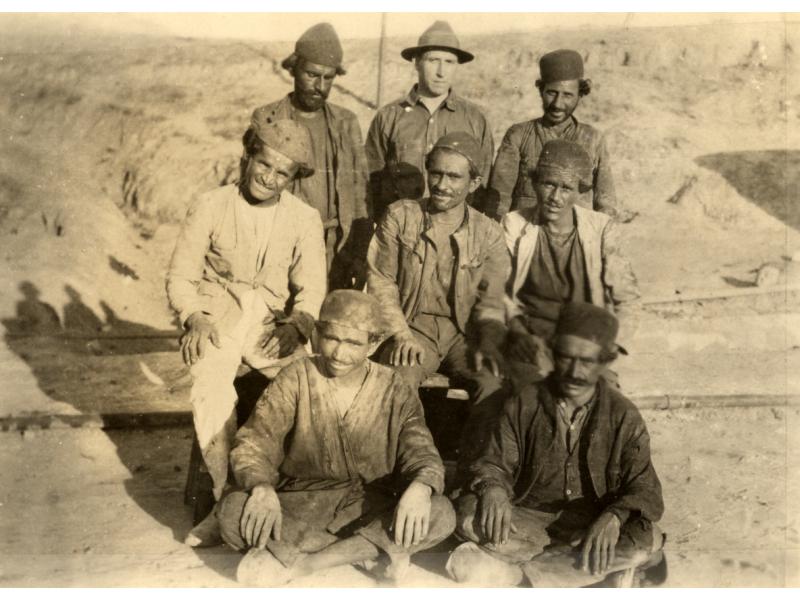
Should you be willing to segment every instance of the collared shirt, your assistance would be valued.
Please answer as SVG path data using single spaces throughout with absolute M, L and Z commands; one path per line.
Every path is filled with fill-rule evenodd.
M 399 199 L 420 199 L 427 194 L 425 157 L 439 138 L 448 133 L 462 131 L 471 134 L 480 144 L 484 153 L 482 171 L 484 186 L 487 182 L 494 153 L 494 146 L 490 128 L 482 110 L 476 105 L 460 97 L 451 89 L 443 103 L 431 114 L 420 98 L 416 84 L 405 97 L 390 103 L 379 110 L 371 124 L 366 142 L 366 152 L 370 178 L 370 194 L 376 216 L 380 216 L 390 203 Z
M 332 392 L 315 356 L 296 360 L 281 371 L 258 402 L 248 421 L 238 432 L 230 458 L 232 470 L 238 484 L 247 490 L 264 483 L 281 490 L 334 489 L 353 485 L 359 482 L 370 483 L 398 472 L 406 482 L 417 481 L 430 486 L 436 493 L 442 493 L 444 482 L 444 467 L 427 428 L 417 392 L 390 367 L 368 362 L 368 371 L 363 383 L 345 412 Z

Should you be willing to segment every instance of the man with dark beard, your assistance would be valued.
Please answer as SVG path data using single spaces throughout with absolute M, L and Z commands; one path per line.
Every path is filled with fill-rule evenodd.
M 327 101 L 336 76 L 346 74 L 342 64 L 343 50 L 335 30 L 329 23 L 320 23 L 307 30 L 296 43 L 294 52 L 281 63 L 292 74 L 295 90 L 280 100 L 256 109 L 252 116 L 253 123 L 290 119 L 300 122 L 310 130 L 314 157 L 314 175 L 295 181 L 290 191 L 305 201 L 320 213 L 324 225 L 330 289 L 363 287 L 365 275 L 365 255 L 371 232 L 370 212 L 367 203 L 367 174 L 362 135 L 356 116 L 350 111 Z

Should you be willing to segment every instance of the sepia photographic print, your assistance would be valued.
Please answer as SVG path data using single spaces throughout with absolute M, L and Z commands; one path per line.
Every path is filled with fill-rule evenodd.
M 0 587 L 122 587 L 371 588 L 796 587 L 800 582 L 800 187 L 800 15 L 780 13 L 38 13 L 0 14 Z

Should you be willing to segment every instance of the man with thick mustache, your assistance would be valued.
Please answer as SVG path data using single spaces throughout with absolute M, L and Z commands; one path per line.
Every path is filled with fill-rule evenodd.
M 465 203 L 467 195 L 480 185 L 483 155 L 481 144 L 466 132 L 454 132 L 441 137 L 427 155 L 426 165 L 430 198 L 398 200 L 389 206 L 375 233 L 368 252 L 368 292 L 380 300 L 389 321 L 391 336 L 382 349 L 380 361 L 396 366 L 415 388 L 427 377 L 440 370 L 470 392 L 472 407 L 463 435 L 463 459 L 478 445 L 482 427 L 499 408 L 501 398 L 499 378 L 504 366 L 501 349 L 505 336 L 503 301 L 503 286 L 509 271 L 509 258 L 499 225 Z
M 660 481 L 651 462 L 648 431 L 638 409 L 601 375 L 620 350 L 615 340 L 619 322 L 603 308 L 586 303 L 572 302 L 564 305 L 559 316 L 554 343 L 555 369 L 545 381 L 527 387 L 508 401 L 481 456 L 471 467 L 471 492 L 458 498 L 457 535 L 466 542 L 452 553 L 446 569 L 458 582 L 492 586 L 515 585 L 525 577 L 533 587 L 576 587 L 594 584 L 612 576 L 608 583 L 620 586 L 628 585 L 637 568 L 654 583 L 663 582 L 666 567 L 661 549 L 665 538 L 656 525 L 664 510 Z
M 534 205 L 507 214 L 502 221 L 507 247 L 512 256 L 512 274 L 507 284 L 505 300 L 508 331 L 507 365 L 516 388 L 521 389 L 526 383 L 544 378 L 552 368 L 550 343 L 562 305 L 568 301 L 589 302 L 615 313 L 621 322 L 620 340 L 624 346 L 636 330 L 636 314 L 640 296 L 635 275 L 621 248 L 621 225 L 607 215 L 579 206 L 580 195 L 592 189 L 592 160 L 580 144 L 565 140 L 551 140 L 544 145 L 532 175 L 538 202 Z
M 308 177 L 296 179 L 289 190 L 319 211 L 324 226 L 330 289 L 349 288 L 361 289 L 364 285 L 366 251 L 372 231 L 372 223 L 367 201 L 367 169 L 362 136 L 356 114 L 327 100 L 336 77 L 344 74 L 342 46 L 333 27 L 327 23 L 320 23 L 307 30 L 297 41 L 293 53 L 282 62 L 282 66 L 292 74 L 295 89 L 282 99 L 256 109 L 252 116 L 252 123 L 289 119 L 295 120 L 307 127 L 311 133 L 314 173 Z
M 221 187 L 200 196 L 190 206 L 170 263 L 166 284 L 168 297 L 185 330 L 180 349 L 194 379 L 190 394 L 198 443 L 213 483 L 214 498 L 219 499 L 227 481 L 229 452 L 236 426 L 234 379 L 242 362 L 270 377 L 302 353 L 325 295 L 325 252 L 320 214 L 287 191 L 293 180 L 312 175 L 310 137 L 307 128 L 289 119 L 270 123 L 261 122 L 248 129 L 242 141 L 246 158 L 240 183 Z M 210 545 L 221 542 L 215 510 L 186 536 L 187 545 Z
M 572 141 L 581 145 L 590 157 L 592 166 L 591 191 L 582 194 L 580 201 L 582 206 L 614 216 L 619 216 L 608 152 L 603 135 L 595 128 L 576 119 L 573 114 L 583 97 L 591 92 L 591 80 L 584 78 L 583 58 L 575 50 L 557 50 L 543 55 L 539 61 L 540 77 L 536 82 L 542 102 L 543 116 L 533 120 L 515 124 L 506 133 L 498 151 L 489 181 L 490 195 L 493 206 L 487 207 L 487 214 L 499 219 L 510 211 L 529 208 L 536 205 L 537 199 L 529 173 L 536 163 L 543 147 L 549 140 L 560 139 Z

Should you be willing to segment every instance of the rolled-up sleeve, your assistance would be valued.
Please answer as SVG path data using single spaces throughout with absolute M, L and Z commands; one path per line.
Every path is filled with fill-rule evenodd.
M 166 279 L 166 292 L 171 305 L 178 314 L 182 326 L 193 313 L 203 310 L 197 291 L 198 286 L 203 276 L 206 252 L 210 249 L 213 224 L 213 206 L 207 198 L 200 197 L 192 202 L 188 210 L 172 255 Z

